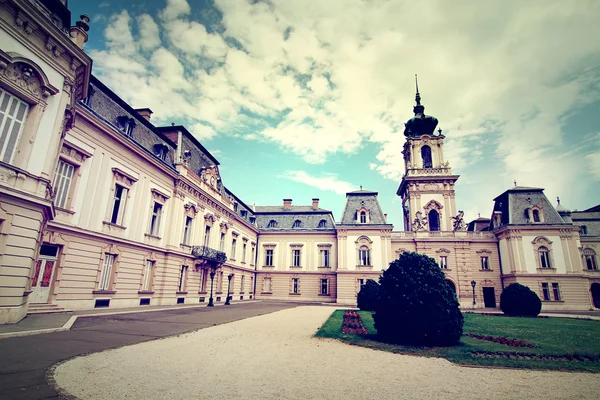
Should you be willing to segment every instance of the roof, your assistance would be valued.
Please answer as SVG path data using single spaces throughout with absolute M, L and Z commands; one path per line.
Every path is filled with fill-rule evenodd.
M 561 225 L 566 223 L 549 201 L 543 192 L 543 188 L 523 187 L 517 186 L 506 191 L 495 198 L 494 212 L 498 211 L 502 213 L 502 225 L 529 225 L 533 223 L 529 220 L 528 210 L 533 206 L 539 207 L 543 213 L 543 222 L 535 224 L 544 225 Z
M 255 210 L 254 210 L 256 214 L 273 213 L 285 213 L 289 214 L 300 213 L 331 213 L 331 211 L 322 208 L 318 208 L 314 209 L 312 206 L 308 205 L 309 206 L 291 206 L 291 209 L 286 209 L 282 206 L 255 206 Z
M 543 188 L 530 187 L 520 186 L 516 186 L 507 190 L 495 198 L 494 197 L 494 201 L 501 197 L 502 196 L 507 193 L 516 192 L 543 192 Z
M 362 195 L 360 194 L 369 195 L 378 195 L 378 192 L 371 191 L 360 189 L 362 190 L 360 190 L 349 192 L 346 193 L 347 197 L 349 195 Z
M 588 209 L 581 211 L 582 212 L 600 212 L 600 204 L 598 205 L 597 205 Z
M 189 132 L 184 126 L 180 125 L 174 125 L 170 126 L 159 127 L 155 128 L 160 132 L 175 131 L 180 131 L 186 135 L 203 153 L 213 161 L 215 165 L 221 165 L 216 158 L 197 140 L 194 135 Z
M 354 224 L 365 225 L 387 225 L 386 219 L 377 198 L 378 193 L 372 191 L 362 190 L 347 193 L 347 200 L 341 220 L 339 224 L 356 225 Z M 357 211 L 362 207 L 366 208 L 369 212 L 369 224 L 360 224 L 357 217 Z

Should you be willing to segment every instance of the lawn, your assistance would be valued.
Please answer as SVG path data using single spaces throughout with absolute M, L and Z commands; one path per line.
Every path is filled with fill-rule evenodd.
M 316 333 L 317 337 L 338 339 L 349 344 L 390 352 L 423 356 L 442 357 L 458 364 L 503 367 L 544 369 L 577 371 L 600 372 L 600 321 L 585 320 L 566 318 L 515 318 L 499 316 L 490 316 L 475 314 L 464 314 L 465 321 L 461 340 L 458 346 L 446 347 L 422 348 L 387 344 L 376 341 L 376 332 L 371 312 L 359 311 L 362 320 L 369 332 L 369 335 L 341 334 L 344 310 L 336 310 Z M 465 336 L 468 333 L 498 337 L 503 336 L 513 339 L 522 339 L 536 347 L 532 348 L 515 347 Z

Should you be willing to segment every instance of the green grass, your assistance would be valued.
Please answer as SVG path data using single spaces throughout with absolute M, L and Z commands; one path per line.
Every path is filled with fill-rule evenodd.
M 506 354 L 525 353 L 543 356 L 562 356 L 575 355 L 600 357 L 600 321 L 572 319 L 568 318 L 516 318 L 497 316 L 488 316 L 476 314 L 464 314 L 465 321 L 463 332 L 520 339 L 524 340 L 536 346 L 535 348 L 512 347 L 505 345 L 463 336 L 458 346 L 450 347 L 438 347 L 428 348 L 394 345 L 378 342 L 371 312 L 359 311 L 362 320 L 369 331 L 368 335 L 341 334 L 341 328 L 344 310 L 336 310 L 316 333 L 316 337 L 338 339 L 349 344 L 396 353 L 445 358 L 454 363 L 465 365 L 542 369 L 577 371 L 600 372 L 600 361 L 546 360 L 519 359 L 499 357 L 488 358 L 476 357 L 472 353 L 497 353 Z

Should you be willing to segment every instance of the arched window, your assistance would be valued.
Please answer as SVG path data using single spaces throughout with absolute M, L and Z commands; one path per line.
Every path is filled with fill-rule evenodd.
M 370 266 L 370 249 L 366 246 L 361 246 L 358 250 L 358 265 L 361 266 Z
M 277 226 L 277 222 L 274 220 L 270 220 L 269 224 L 268 222 L 267 228 L 276 228 Z
M 430 210 L 428 214 L 428 219 L 429 223 L 430 231 L 439 231 L 440 229 L 440 222 L 439 213 L 435 210 Z
M 596 260 L 596 254 L 594 250 L 587 248 L 583 250 L 583 255 L 585 264 L 587 268 L 587 270 L 594 271 L 598 270 L 598 266 Z
M 320 221 L 318 225 L 318 228 L 326 228 L 327 224 L 326 220 L 324 219 L 320 220 Z
M 366 217 L 366 213 L 365 211 L 361 211 L 360 214 L 360 223 L 365 223 L 367 222 Z
M 540 215 L 539 210 L 535 209 L 532 211 L 533 217 L 533 221 L 536 222 L 541 222 L 540 217 Z
M 551 265 L 549 252 L 548 248 L 542 246 L 538 248 L 538 256 L 539 254 L 541 268 L 551 268 Z
M 426 145 L 421 147 L 421 153 L 423 164 L 423 168 L 432 168 L 432 161 L 431 148 Z
M 300 228 L 301 226 L 302 225 L 300 220 L 295 220 L 293 224 L 292 228 Z

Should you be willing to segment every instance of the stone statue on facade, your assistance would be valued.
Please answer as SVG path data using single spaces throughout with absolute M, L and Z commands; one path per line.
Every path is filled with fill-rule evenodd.
M 466 225 L 464 221 L 464 212 L 460 209 L 458 213 L 455 217 L 450 217 L 453 221 L 453 231 L 462 231 L 466 230 Z
M 426 217 L 422 215 L 421 211 L 417 211 L 415 215 L 415 217 L 414 221 L 412 225 L 413 230 L 416 231 L 425 230 L 427 226 L 428 222 Z

